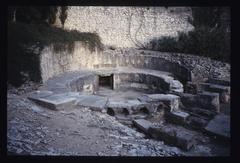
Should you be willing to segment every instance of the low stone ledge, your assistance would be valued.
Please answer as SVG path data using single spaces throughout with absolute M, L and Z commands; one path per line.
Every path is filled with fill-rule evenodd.
M 179 96 L 181 96 L 181 100 L 182 104 L 186 107 L 200 107 L 204 109 L 211 110 L 217 112 L 221 111 L 220 110 L 219 98 L 219 94 L 218 93 L 214 93 L 205 91 L 196 95 L 188 94 L 189 93 L 184 93 Z

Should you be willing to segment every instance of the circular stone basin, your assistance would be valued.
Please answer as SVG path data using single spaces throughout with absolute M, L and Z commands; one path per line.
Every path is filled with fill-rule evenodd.
M 150 114 L 154 112 L 154 108 L 147 102 L 139 100 L 139 98 L 145 94 L 162 94 L 170 93 L 174 91 L 178 91 L 180 92 L 183 90 L 182 85 L 180 82 L 174 79 L 171 73 L 153 70 L 145 69 L 128 68 L 124 67 L 120 67 L 116 68 L 104 68 L 93 70 L 84 70 L 76 72 L 71 72 L 59 75 L 51 79 L 45 83 L 45 89 L 51 91 L 55 93 L 78 92 L 80 95 L 76 97 L 79 105 L 97 109 L 98 110 L 107 109 L 107 112 L 111 115 L 121 114 L 124 115 L 131 115 L 136 113 L 140 113 L 146 115 Z
M 121 67 L 122 68 L 112 68 L 98 69 L 87 74 L 77 77 L 69 82 L 68 85 L 72 91 L 94 93 L 98 91 L 100 87 L 107 87 L 114 90 L 121 90 L 126 89 L 126 90 L 130 88 L 139 91 L 143 91 L 147 93 L 164 93 L 173 91 L 178 92 L 183 92 L 183 86 L 178 80 L 174 80 L 171 73 L 153 70 L 145 69 L 141 69 Z

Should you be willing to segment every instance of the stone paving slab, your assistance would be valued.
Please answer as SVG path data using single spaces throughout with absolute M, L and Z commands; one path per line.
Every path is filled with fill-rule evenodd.
M 93 110 L 100 111 L 105 108 L 106 104 L 108 100 L 108 98 L 106 97 L 104 97 L 96 95 L 82 95 L 76 100 L 78 100 L 78 104 L 76 105 L 82 106 L 89 107 Z
M 226 115 L 222 114 L 218 114 L 220 115 L 216 115 L 214 119 L 211 120 L 205 128 L 206 131 L 217 136 L 228 138 L 230 139 L 230 117 Z
M 67 96 L 71 94 L 69 94 L 52 94 L 52 95 L 36 98 L 35 96 L 34 101 L 40 105 L 41 105 L 50 109 L 57 110 L 65 109 L 70 108 L 75 104 L 76 99 L 75 97 L 71 97 Z
M 40 98 L 46 97 L 51 95 L 54 93 L 51 91 L 43 90 L 41 91 L 37 91 L 31 92 L 28 96 L 29 99 L 32 100 L 38 100 Z

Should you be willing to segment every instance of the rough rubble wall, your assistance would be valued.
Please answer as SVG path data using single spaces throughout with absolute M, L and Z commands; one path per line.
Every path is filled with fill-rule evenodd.
M 98 33 L 102 40 L 103 44 L 110 46 L 119 47 L 141 47 L 152 39 L 164 36 L 171 36 L 176 37 L 179 31 L 187 32 L 195 28 L 188 22 L 188 18 L 191 17 L 191 9 L 186 7 L 171 7 L 167 8 L 163 7 L 92 7 L 94 6 L 88 7 L 87 6 L 81 7 L 73 6 L 69 6 L 67 12 L 68 15 L 64 25 L 64 29 L 77 30 L 83 32 L 94 32 Z M 60 21 L 56 20 L 56 25 L 61 27 Z

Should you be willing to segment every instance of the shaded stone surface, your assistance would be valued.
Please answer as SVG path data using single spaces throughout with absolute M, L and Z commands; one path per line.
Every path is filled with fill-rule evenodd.
M 230 117 L 226 115 L 222 114 L 218 114 L 220 115 L 216 115 L 214 119 L 210 121 L 206 127 L 205 128 L 206 131 L 217 136 L 223 137 L 225 138 L 229 138 L 230 140 Z
M 153 138 L 162 140 L 168 144 L 177 146 L 178 147 L 185 150 L 189 150 L 191 147 L 195 145 L 194 134 L 193 134 L 186 129 L 178 128 L 166 125 L 162 125 L 160 126 L 150 126 L 149 130 L 148 131 L 149 133 Z
M 100 96 L 94 95 L 81 95 L 81 96 L 78 100 L 78 104 L 76 105 L 90 107 L 92 109 L 98 111 L 100 111 L 105 108 L 108 98 Z
M 217 113 L 212 111 L 197 107 L 187 107 L 183 109 L 185 110 L 192 115 L 198 115 L 204 117 L 206 119 L 210 119 L 214 117 Z
M 169 111 L 175 111 L 179 109 L 179 98 L 180 100 L 179 96 L 178 96 L 171 94 L 147 94 L 149 95 L 144 95 L 138 98 L 140 101 L 151 102 L 162 102 L 168 106 L 170 108 Z
M 206 119 L 198 117 L 199 116 L 189 116 L 188 120 L 187 121 L 187 126 L 190 128 L 194 129 L 201 130 L 207 125 L 208 121 Z
M 136 119 L 138 120 L 133 120 L 134 125 L 141 130 L 146 133 L 148 133 L 148 129 L 149 129 L 151 125 L 152 127 L 152 123 L 144 119 Z
M 230 86 L 230 80 L 219 79 L 213 78 L 211 78 L 206 81 L 213 84 L 225 85 L 223 86 Z
M 170 112 L 166 114 L 167 116 L 167 121 L 173 123 L 180 125 L 184 125 L 186 121 L 186 120 L 189 116 L 189 114 L 183 111 L 172 111 L 174 112 Z
M 181 100 L 182 104 L 186 107 L 200 107 L 204 109 L 213 111 L 218 112 L 220 111 L 219 95 L 218 93 L 214 93 L 205 91 L 196 95 L 185 93 L 181 94 Z

